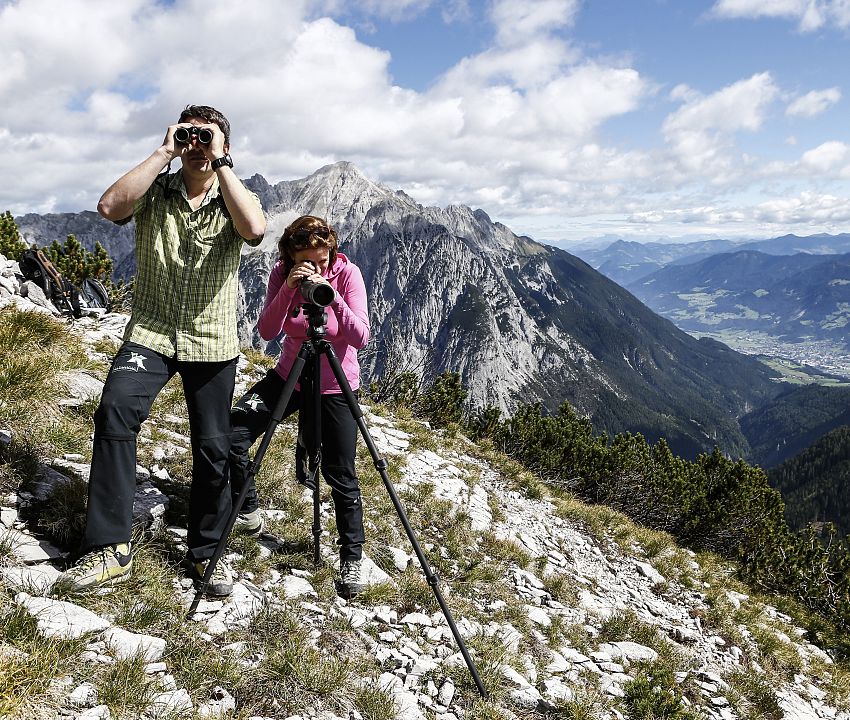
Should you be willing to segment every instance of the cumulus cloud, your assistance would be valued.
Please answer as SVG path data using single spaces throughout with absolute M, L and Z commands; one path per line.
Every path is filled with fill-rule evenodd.
M 521 3 L 514 0 L 494 0 L 491 11 L 491 17 L 497 29 L 497 39 L 500 44 L 506 46 L 520 46 L 535 37 L 572 24 L 578 11 L 579 5 L 578 0 L 539 0 L 533 3 Z
M 824 90 L 812 91 L 800 97 L 791 102 L 786 109 L 786 114 L 790 116 L 813 117 L 820 114 L 836 103 L 841 99 L 841 93 L 839 87 L 833 87 Z
M 629 225 L 636 236 L 645 233 L 647 228 L 651 228 L 654 234 L 669 234 L 682 233 L 682 226 L 689 226 L 694 234 L 716 234 L 717 227 L 723 227 L 725 237 L 761 235 L 765 237 L 777 236 L 788 232 L 788 228 L 806 228 L 808 233 L 828 232 L 833 233 L 844 232 L 850 217 L 850 198 L 812 191 L 804 191 L 796 195 L 780 196 L 752 205 L 722 205 L 683 206 L 679 208 L 661 209 L 634 213 L 626 217 L 625 234 L 630 234 Z
M 831 141 L 822 144 L 815 148 L 804 153 L 801 158 L 801 165 L 805 168 L 820 173 L 828 173 L 836 170 L 846 173 L 850 168 L 850 146 L 842 142 L 836 141 Z
M 671 98 L 685 100 L 680 108 L 667 116 L 662 125 L 662 130 L 678 162 L 686 169 L 708 172 L 721 172 L 735 162 L 729 152 L 734 145 L 734 134 L 740 131 L 754 131 L 759 129 L 764 121 L 769 106 L 777 96 L 778 89 L 769 73 L 759 73 L 747 79 L 736 82 L 709 95 L 704 96 L 682 85 L 674 89 Z
M 703 222 L 743 224 L 742 209 L 724 210 L 723 196 L 757 177 L 846 177 L 846 146 L 824 142 L 792 161 L 772 165 L 745 157 L 737 147 L 738 136 L 761 130 L 780 91 L 770 73 L 760 73 L 718 89 L 679 84 L 666 97 L 675 109 L 662 121 L 659 147 L 622 147 L 606 136 L 607 124 L 641 111 L 658 86 L 632 63 L 593 55 L 571 39 L 582 9 L 579 0 L 542 0 L 532 3 L 493 0 L 480 22 L 491 22 L 489 43 L 457 61 L 421 92 L 398 84 L 390 74 L 391 55 L 345 24 L 353 11 L 399 22 L 439 7 L 433 0 L 359 0 L 294 0 L 284 3 L 248 0 L 233 5 L 200 0 L 97 2 L 90 0 L 22 0 L 0 5 L 0 45 L 5 51 L 0 71 L 0 127 L 6 171 L 15 181 L 0 185 L 0 208 L 16 213 L 92 209 L 103 189 L 154 150 L 186 103 L 210 104 L 222 110 L 232 123 L 231 153 L 242 178 L 259 172 L 271 182 L 301 177 L 332 161 L 351 160 L 369 176 L 429 204 L 462 203 L 483 208 L 498 219 L 539 217 L 547 231 L 561 218 L 631 216 L 636 226 L 672 222 L 695 227 Z M 830 88 L 798 98 L 797 115 L 836 101 Z M 455 0 L 438 5 L 447 20 L 471 11 L 467 0 Z M 533 226 L 513 229 L 534 234 Z
M 779 198 L 762 203 L 756 207 L 754 216 L 757 221 L 766 222 L 777 227 L 786 227 L 794 225 L 810 223 L 829 228 L 834 232 L 842 225 L 850 221 L 850 204 L 847 197 L 840 197 L 830 194 L 822 194 L 811 191 L 805 191 L 796 196 Z
M 827 25 L 833 25 L 839 28 L 847 28 L 850 24 L 850 4 L 845 0 L 717 0 L 710 13 L 719 18 L 782 18 L 796 21 L 800 30 L 804 32 L 812 31 Z
M 539 197 L 559 206 L 560 176 L 582 174 L 577 183 L 592 183 L 596 171 L 615 176 L 625 164 L 618 152 L 598 147 L 596 133 L 606 120 L 637 109 L 648 85 L 636 69 L 586 59 L 558 32 L 574 23 L 579 0 L 546 0 L 528 5 L 500 0 L 489 5 L 494 40 L 489 48 L 464 58 L 422 93 L 394 84 L 389 72 L 390 54 L 359 39 L 352 29 L 322 13 L 335 5 L 328 1 L 280 3 L 246 0 L 237 5 L 188 0 L 165 4 L 144 0 L 108 4 L 69 0 L 48 11 L 48 0 L 23 0 L 0 9 L 0 41 L 11 59 L 0 70 L 0 100 L 8 109 L 0 124 L 11 135 L 7 145 L 16 165 L 50 170 L 28 173 L 24 182 L 4 190 L 3 200 L 17 211 L 39 207 L 91 208 L 104 187 L 161 143 L 165 130 L 187 102 L 211 104 L 226 112 L 233 126 L 232 151 L 240 173 L 259 172 L 271 180 L 302 176 L 329 162 L 347 158 L 385 182 L 422 190 L 422 201 L 496 202 L 493 212 L 536 204 Z M 357 11 L 393 18 L 421 13 L 431 5 L 427 0 L 362 0 Z M 63 198 L 60 177 L 85 194 Z M 460 0 L 444 6 L 460 13 L 467 4 Z M 274 30 L 257 42 L 258 27 Z M 211 51 L 210 38 L 227 38 Z M 588 147 L 597 164 L 585 161 Z M 84 183 L 80 181 L 82 167 L 88 168 Z

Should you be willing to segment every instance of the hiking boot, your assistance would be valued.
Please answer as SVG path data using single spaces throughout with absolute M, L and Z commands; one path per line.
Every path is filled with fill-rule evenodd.
M 203 591 L 206 596 L 224 597 L 229 596 L 233 589 L 233 573 L 227 562 L 222 558 L 217 562 L 212 576 Z M 187 577 L 192 578 L 195 590 L 200 590 L 203 586 L 203 578 L 209 561 L 195 562 L 185 561 L 187 568 Z
M 260 510 L 258 509 L 248 513 L 239 513 L 234 524 L 234 529 L 244 534 L 255 536 L 260 534 L 264 528 L 264 520 Z
M 346 599 L 353 598 L 363 591 L 364 585 L 362 578 L 362 560 L 349 560 L 341 562 L 340 577 L 337 583 L 337 593 L 342 597 Z
M 59 577 L 58 581 L 74 591 L 78 591 L 105 585 L 110 585 L 127 580 L 131 575 L 133 560 L 130 542 L 105 546 L 91 551 L 79 558 L 75 564 Z

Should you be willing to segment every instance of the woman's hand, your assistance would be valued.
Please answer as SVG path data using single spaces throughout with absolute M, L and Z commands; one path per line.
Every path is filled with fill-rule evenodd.
M 289 288 L 294 290 L 304 279 L 319 283 L 325 283 L 328 281 L 318 271 L 316 264 L 308 260 L 297 264 L 293 267 L 288 276 L 286 281 Z

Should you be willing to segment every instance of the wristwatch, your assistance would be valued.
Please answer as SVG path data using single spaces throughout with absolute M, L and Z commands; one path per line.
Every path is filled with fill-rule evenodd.
M 212 161 L 211 163 L 211 167 L 214 171 L 225 165 L 233 169 L 233 162 L 231 157 L 229 154 L 225 154 L 225 155 Z

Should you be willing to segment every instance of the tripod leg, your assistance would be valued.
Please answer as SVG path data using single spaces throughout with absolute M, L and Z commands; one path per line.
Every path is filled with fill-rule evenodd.
M 305 343 L 297 356 L 271 417 L 246 478 L 243 488 L 233 506 L 224 530 L 212 556 L 209 560 L 203 577 L 187 613 L 187 617 L 191 618 L 194 614 L 226 546 L 229 537 L 253 480 L 258 471 L 264 456 L 273 438 L 275 429 L 281 421 L 294 389 L 307 358 L 312 354 L 313 350 L 309 343 Z
M 321 461 L 321 431 L 321 367 L 320 358 L 318 354 L 314 359 L 311 397 L 312 404 L 310 421 L 312 425 L 312 437 L 305 442 L 307 452 L 309 460 L 309 472 L 313 482 L 313 523 L 312 530 L 314 543 L 313 548 L 313 557 L 314 567 L 319 567 L 321 560 L 320 538 L 321 533 L 319 473 Z
M 381 457 L 365 422 L 361 408 L 343 372 L 338 358 L 332 346 L 325 340 L 318 344 L 318 352 L 326 355 L 335 377 L 345 397 L 348 406 L 356 422 L 373 461 L 375 467 L 378 471 L 421 566 L 426 580 L 434 595 L 448 624 L 480 695 L 487 698 L 487 692 L 455 623 L 452 615 L 438 586 L 439 580 L 432 570 L 410 524 L 400 500 L 386 470 L 388 466 L 387 461 Z

